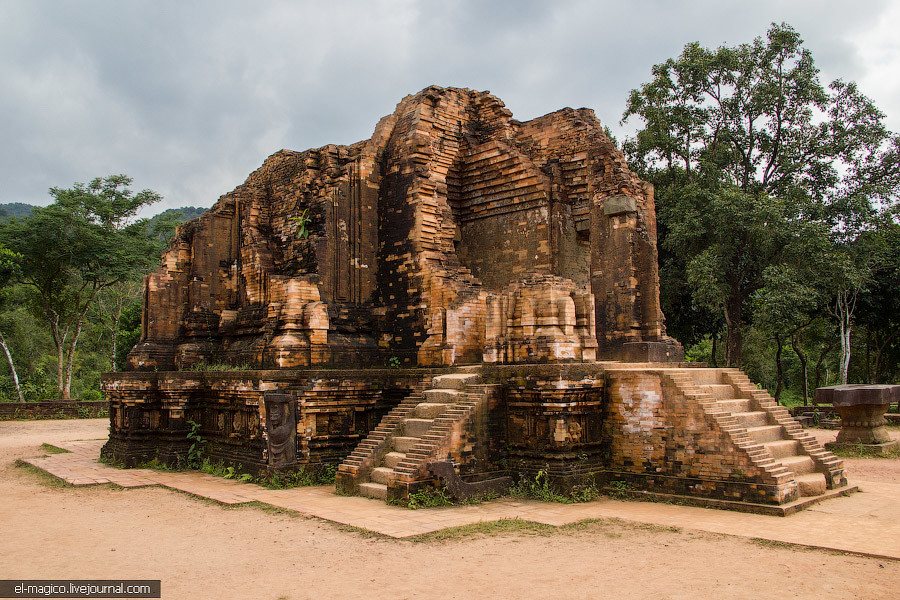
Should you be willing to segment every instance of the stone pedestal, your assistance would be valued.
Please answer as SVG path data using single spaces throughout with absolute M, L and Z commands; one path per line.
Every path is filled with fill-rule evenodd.
M 885 451 L 900 445 L 897 441 L 892 441 L 885 426 L 887 422 L 884 416 L 890 405 L 900 399 L 900 385 L 854 385 L 850 384 L 818 388 L 816 392 L 816 403 L 831 403 L 841 417 L 841 428 L 835 443 L 826 445 L 826 447 L 842 447 L 862 445 L 878 450 Z

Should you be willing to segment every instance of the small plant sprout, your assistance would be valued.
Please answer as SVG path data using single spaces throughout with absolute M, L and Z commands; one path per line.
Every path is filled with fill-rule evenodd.
M 299 227 L 298 232 L 298 239 L 307 239 L 309 235 L 308 225 L 310 221 L 310 218 L 308 214 L 309 208 L 304 209 L 300 215 L 295 217 L 290 217 L 290 219 L 297 222 Z
M 189 469 L 200 469 L 204 461 L 205 447 L 206 442 L 201 436 L 200 431 L 201 425 L 193 421 L 188 422 L 192 429 L 187 433 L 187 438 L 191 443 L 189 447 L 187 460 Z

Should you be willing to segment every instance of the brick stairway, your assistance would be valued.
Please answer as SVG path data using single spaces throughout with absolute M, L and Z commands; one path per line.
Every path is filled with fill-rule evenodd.
M 812 436 L 803 432 L 799 423 L 764 390 L 759 390 L 744 373 L 736 369 L 683 369 L 673 378 L 682 390 L 699 401 L 708 415 L 713 416 L 723 431 L 727 432 L 738 447 L 744 448 L 754 463 L 780 482 L 795 481 L 800 497 L 813 497 L 823 495 L 827 490 L 845 486 L 842 461 L 821 447 Z
M 427 462 L 444 450 L 454 427 L 464 423 L 485 395 L 485 389 L 493 386 L 481 386 L 479 375 L 462 373 L 436 376 L 430 389 L 424 391 L 420 397 L 408 398 L 386 416 L 378 426 L 338 468 L 338 487 L 346 492 L 355 488 L 361 496 L 384 500 L 388 499 L 388 488 L 392 486 L 400 487 L 431 479 L 426 467 Z

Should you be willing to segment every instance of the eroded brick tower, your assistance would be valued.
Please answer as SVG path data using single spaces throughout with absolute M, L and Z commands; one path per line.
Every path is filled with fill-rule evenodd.
M 409 366 L 594 360 L 598 358 L 638 360 L 680 360 L 680 346 L 666 335 L 659 304 L 653 188 L 635 176 L 590 109 L 564 109 L 524 123 L 515 121 L 499 99 L 487 93 L 463 89 L 430 87 L 401 101 L 394 113 L 379 122 L 371 139 L 349 146 L 329 146 L 303 152 L 279 151 L 202 217 L 181 227 L 160 268 L 146 280 L 143 337 L 128 362 L 132 369 L 182 369 L 201 361 L 226 361 L 258 367 L 383 364 L 391 359 Z

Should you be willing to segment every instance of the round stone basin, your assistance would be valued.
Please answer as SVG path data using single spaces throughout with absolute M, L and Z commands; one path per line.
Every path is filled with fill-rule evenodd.
M 817 404 L 832 404 L 841 417 L 841 428 L 837 438 L 838 443 L 884 444 L 892 441 L 886 427 L 884 415 L 892 403 L 900 402 L 900 385 L 882 385 L 846 384 L 815 389 L 815 400 Z

